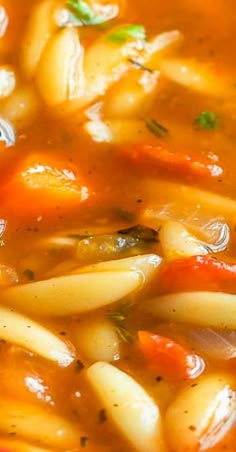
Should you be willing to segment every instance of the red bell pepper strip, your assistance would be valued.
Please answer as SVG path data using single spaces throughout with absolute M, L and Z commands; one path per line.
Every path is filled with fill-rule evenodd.
M 205 370 L 205 364 L 202 358 L 186 349 L 176 342 L 168 338 L 152 333 L 145 331 L 139 331 L 138 334 L 139 347 L 145 359 L 149 364 L 152 370 L 160 373 L 161 376 L 173 378 L 188 379 L 196 378 Z
M 122 154 L 126 156 L 131 162 L 141 169 L 144 173 L 153 174 L 158 170 L 162 170 L 173 173 L 177 176 L 191 176 L 200 178 L 209 177 L 219 177 L 223 172 L 222 168 L 208 159 L 202 158 L 179 151 L 174 151 L 165 143 L 161 143 L 157 145 L 152 145 L 138 144 L 123 150 Z
M 182 259 L 178 259 L 168 263 L 163 264 L 159 274 L 159 286 L 161 291 L 165 293 L 187 291 L 200 291 L 202 290 L 217 291 L 221 290 L 236 293 L 236 265 L 227 263 L 209 256 L 193 256 L 193 257 Z

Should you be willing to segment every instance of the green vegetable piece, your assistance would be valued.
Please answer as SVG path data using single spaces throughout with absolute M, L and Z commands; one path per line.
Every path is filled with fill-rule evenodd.
M 100 24 L 105 22 L 106 20 L 105 18 L 94 13 L 94 12 L 90 7 L 86 1 L 82 0 L 68 0 L 66 4 L 68 8 L 72 11 L 75 17 L 84 25 L 95 25 Z
M 201 112 L 199 116 L 195 119 L 195 124 L 197 124 L 201 128 L 207 130 L 214 130 L 218 128 L 219 123 L 219 119 L 216 113 L 207 111 L 205 112 Z
M 133 24 L 131 25 L 127 25 L 123 27 L 118 29 L 109 36 L 108 39 L 109 41 L 120 44 L 120 43 L 124 43 L 133 38 L 138 39 L 145 40 L 146 38 L 146 33 L 145 28 L 141 25 L 137 25 Z
M 146 126 L 150 132 L 159 138 L 164 138 L 169 135 L 169 130 L 165 127 L 159 123 L 154 119 L 147 119 L 145 123 L 146 125 Z

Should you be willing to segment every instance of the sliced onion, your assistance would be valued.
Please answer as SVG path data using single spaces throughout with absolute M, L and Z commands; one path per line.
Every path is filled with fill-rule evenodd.
M 207 328 L 198 328 L 194 329 L 189 329 L 187 332 L 187 337 L 195 344 L 204 352 L 210 357 L 223 360 L 230 360 L 236 357 L 236 331 L 226 329 L 222 330 Z
M 0 37 L 1 39 L 4 35 L 7 29 L 9 21 L 9 19 L 5 9 L 2 5 L 0 8 Z
M 2 118 L 0 118 L 0 141 L 4 142 L 6 145 L 6 147 L 9 147 L 14 145 L 16 141 L 16 138 L 15 131 L 11 123 L 6 120 Z

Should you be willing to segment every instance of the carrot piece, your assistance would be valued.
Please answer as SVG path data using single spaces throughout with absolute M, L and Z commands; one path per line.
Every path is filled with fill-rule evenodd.
M 132 162 L 140 168 L 143 172 L 147 172 L 150 174 L 154 174 L 158 169 L 173 173 L 176 175 L 187 176 L 191 176 L 200 178 L 209 177 L 218 177 L 223 173 L 223 169 L 219 166 L 206 159 L 200 159 L 199 157 L 170 149 L 167 144 L 161 143 L 155 146 L 151 145 L 147 145 L 139 144 L 135 145 L 131 148 L 124 149 L 123 154 Z
M 37 154 L 28 157 L 18 166 L 13 174 L 11 174 L 1 192 L 0 199 L 2 206 L 5 206 L 14 212 L 21 213 L 44 213 L 59 207 L 70 207 L 75 205 L 79 205 L 82 201 L 87 200 L 89 196 L 89 189 L 81 180 L 78 176 L 75 168 L 61 160 L 43 155 Z
M 197 291 L 208 290 L 213 291 L 224 290 L 229 292 L 236 293 L 236 265 L 227 263 L 223 261 L 221 261 L 209 256 L 193 256 L 193 257 L 182 259 L 178 259 L 174 261 L 164 264 L 160 270 L 159 277 L 159 286 L 161 291 L 165 293 L 185 291 Z
M 205 365 L 203 359 L 196 354 L 192 353 L 176 342 L 168 338 L 152 333 L 145 331 L 139 331 L 138 334 L 139 347 L 143 355 L 149 364 L 153 371 L 159 372 L 166 377 L 190 379 L 196 378 L 204 371 Z

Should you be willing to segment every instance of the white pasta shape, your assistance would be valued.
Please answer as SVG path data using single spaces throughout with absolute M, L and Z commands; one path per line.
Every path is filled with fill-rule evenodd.
M 15 72 L 13 68 L 9 66 L 1 66 L 0 69 L 0 99 L 2 99 L 9 96 L 14 91 L 16 84 L 16 76 Z
M 44 0 L 46 1 L 39 2 L 34 8 L 27 25 L 25 34 L 23 38 L 21 53 L 21 65 L 25 75 L 28 77 L 32 77 L 35 73 L 44 49 L 47 43 L 51 37 L 58 27 L 53 15 L 55 8 L 55 0 Z
M 159 72 L 157 71 L 149 72 L 149 71 L 133 69 L 127 73 L 127 75 L 114 85 L 109 93 L 105 103 L 104 114 L 106 118 L 125 118 L 134 117 L 145 113 L 145 111 L 150 105 L 158 85 Z
M 177 452 L 184 452 L 182 451 L 194 452 L 198 450 L 204 451 L 212 448 L 218 445 L 227 435 L 235 423 L 236 419 L 236 394 L 231 388 L 232 382 L 227 376 L 219 374 L 214 374 L 200 378 L 195 385 L 191 385 L 180 391 L 177 397 L 167 410 L 166 420 L 167 436 L 170 446 Z
M 4 301 L 28 313 L 40 314 L 42 316 L 60 316 L 71 315 L 90 311 L 111 304 L 136 291 L 141 289 L 147 281 L 153 275 L 161 260 L 157 255 L 144 255 L 131 258 L 116 260 L 89 266 L 77 270 L 75 274 L 72 274 L 17 286 L 4 291 L 3 297 Z
M 144 309 L 157 317 L 164 320 L 188 323 L 201 326 L 210 326 L 220 328 L 227 328 L 236 329 L 236 295 L 218 292 L 187 292 L 183 293 L 170 294 L 155 298 L 145 303 Z
M 12 309 L 8 309 L 4 307 L 0 306 L 0 338 L 11 343 L 16 344 L 33 352 L 47 359 L 55 362 L 64 367 L 70 365 L 74 359 L 74 355 L 73 348 L 69 348 L 65 343 L 54 334 L 38 323 L 16 312 Z
M 158 452 L 163 450 L 163 445 L 161 419 L 159 409 L 155 402 L 135 380 L 125 373 L 109 364 L 102 362 L 98 362 L 90 367 L 87 371 L 87 376 L 93 388 L 107 411 L 107 415 L 111 418 L 118 429 L 133 446 L 135 450 L 142 452 Z
M 103 142 L 119 144 L 127 143 L 141 142 L 145 143 L 149 142 L 154 142 L 155 138 L 147 128 L 144 121 L 136 119 L 117 119 L 113 118 L 108 120 L 95 120 L 89 121 L 84 124 L 84 129 L 91 137 L 94 141 L 99 142 Z
M 28 85 L 29 86 L 20 86 L 15 89 L 10 96 L 5 99 L 0 105 L 0 114 L 9 121 L 13 123 L 15 127 L 21 127 L 27 125 L 33 121 L 38 112 L 40 108 L 40 103 L 37 94 L 32 86 Z
M 78 446 L 80 438 L 80 430 L 78 426 L 74 427 L 66 420 L 56 414 L 54 414 L 42 407 L 21 402 L 14 400 L 9 400 L 2 397 L 0 403 L 0 431 L 9 436 L 11 432 L 15 432 L 18 437 L 22 437 L 26 440 L 34 442 L 40 446 L 43 445 L 50 447 L 50 449 L 58 448 L 58 450 L 69 450 Z
M 216 96 L 225 96 L 226 93 L 230 93 L 231 89 L 230 82 L 217 75 L 209 65 L 192 60 L 172 58 L 168 59 L 163 59 L 160 63 L 159 68 L 161 72 L 166 78 L 195 91 L 205 94 Z
M 160 233 L 160 239 L 164 255 L 167 259 L 171 260 L 183 257 L 189 257 L 197 255 L 204 255 L 208 254 L 208 250 L 201 241 L 191 234 L 189 232 L 182 224 L 174 221 L 169 221 L 161 228 Z
M 86 95 L 83 66 L 83 48 L 80 43 L 77 31 L 75 28 L 64 28 L 52 37 L 45 49 L 41 58 L 37 73 L 37 85 L 41 95 L 47 105 L 52 106 L 56 106 L 62 104 L 67 101 L 74 101 Z
M 78 322 L 73 330 L 72 339 L 73 343 L 78 351 L 78 353 L 83 355 L 92 362 L 100 361 L 111 362 L 118 360 L 120 357 L 120 341 L 114 325 L 108 320 L 104 318 L 90 318 L 86 319 L 83 319 Z

